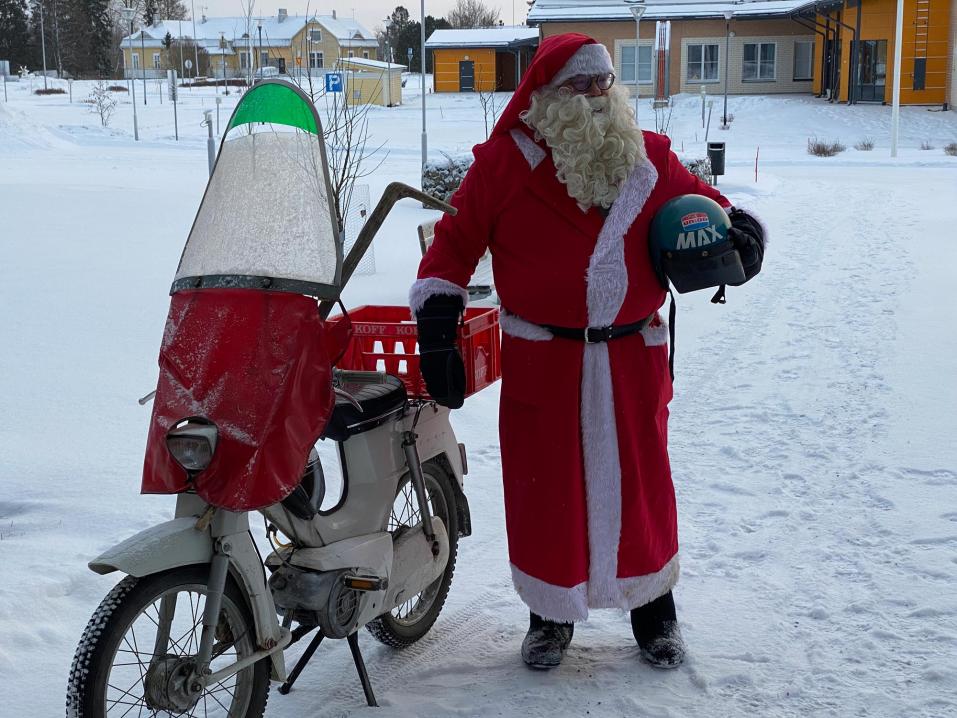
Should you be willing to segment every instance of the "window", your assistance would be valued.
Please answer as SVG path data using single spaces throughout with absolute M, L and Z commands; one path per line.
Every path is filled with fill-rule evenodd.
M 243 71 L 249 68 L 249 54 L 246 52 L 242 52 L 239 54 L 240 62 L 240 67 Z
M 635 45 L 622 45 L 621 50 L 621 83 L 635 84 L 636 69 L 635 64 Z M 639 83 L 652 83 L 652 49 L 650 45 L 641 45 L 638 49 L 638 55 L 637 74 Z
M 153 65 L 153 69 L 157 69 L 157 70 L 161 68 L 161 57 L 160 53 L 153 53 L 152 59 Z
M 134 52 L 132 55 L 132 69 L 139 69 L 140 65 L 139 58 L 139 54 Z
M 744 47 L 744 56 L 742 74 L 742 81 L 775 81 L 775 67 L 776 45 L 772 43 L 746 43 Z
M 310 28 L 308 32 L 308 38 L 310 42 L 322 42 L 321 30 L 316 28 Z
M 718 82 L 718 68 L 719 46 L 715 44 L 688 44 L 687 49 L 687 70 L 686 79 L 690 82 Z
M 368 51 L 364 51 L 363 54 L 363 58 L 365 59 L 369 59 L 369 53 Z
M 260 60 L 259 62 L 260 66 L 269 66 L 269 55 L 268 51 L 260 51 Z
M 353 58 L 354 56 L 354 52 L 351 50 L 348 51 L 348 56 L 349 58 Z
M 796 81 L 804 81 L 813 79 L 813 51 L 814 45 L 813 41 L 796 41 L 794 49 L 794 58 L 793 79 Z
M 323 52 L 309 52 L 309 65 L 310 69 L 322 69 L 324 66 Z

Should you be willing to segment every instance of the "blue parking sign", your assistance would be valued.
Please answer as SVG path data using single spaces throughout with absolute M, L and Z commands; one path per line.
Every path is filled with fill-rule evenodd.
M 341 73 L 327 73 L 325 76 L 325 86 L 326 92 L 343 92 L 343 78 Z

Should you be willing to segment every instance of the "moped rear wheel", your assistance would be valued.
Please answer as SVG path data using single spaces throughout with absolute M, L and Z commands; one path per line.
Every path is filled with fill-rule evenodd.
M 192 565 L 140 578 L 127 576 L 105 597 L 88 623 L 76 651 L 69 679 L 66 705 L 68 718 L 97 718 L 146 715 L 154 716 L 185 715 L 199 717 L 260 718 L 264 712 L 269 690 L 270 660 L 265 658 L 197 694 L 190 694 L 182 677 L 189 674 L 191 660 L 199 646 L 209 571 L 209 565 Z M 223 668 L 255 652 L 255 629 L 252 616 L 240 589 L 230 577 L 226 585 L 213 649 L 212 672 Z
M 366 627 L 378 641 L 395 648 L 406 648 L 422 638 L 431 629 L 443 607 L 449 591 L 457 557 L 458 525 L 455 494 L 451 483 L 454 479 L 437 461 L 427 461 L 422 466 L 427 497 L 432 516 L 440 518 L 446 528 L 449 541 L 449 556 L 444 573 L 424 590 L 388 613 L 381 616 L 368 623 Z M 388 531 L 395 533 L 403 531 L 421 522 L 421 513 L 410 479 L 407 475 L 398 488 L 389 523 Z

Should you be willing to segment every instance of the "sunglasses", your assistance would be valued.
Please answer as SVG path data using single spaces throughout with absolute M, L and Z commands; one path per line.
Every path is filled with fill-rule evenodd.
M 562 85 L 569 87 L 577 92 L 582 93 L 586 92 L 591 88 L 593 83 L 602 91 L 606 91 L 613 85 L 616 78 L 615 73 L 605 73 L 607 74 L 589 75 L 577 75 L 570 78 Z

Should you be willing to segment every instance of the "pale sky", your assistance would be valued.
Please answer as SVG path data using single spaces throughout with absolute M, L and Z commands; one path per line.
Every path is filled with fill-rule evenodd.
M 257 0 L 254 11 L 256 15 L 274 15 L 279 8 L 285 8 L 290 15 L 305 15 L 307 11 L 311 14 L 331 15 L 334 8 L 338 17 L 354 17 L 369 30 L 374 32 L 383 26 L 383 21 L 400 4 L 409 11 L 411 19 L 419 22 L 421 14 L 421 0 L 295 0 Z M 194 7 L 197 19 L 205 12 L 208 16 L 243 16 L 242 4 L 237 0 L 183 0 L 188 9 Z M 501 11 L 500 17 L 507 24 L 512 24 L 512 14 L 514 9 L 515 23 L 520 24 L 524 21 L 528 7 L 525 0 L 485 0 L 485 4 Z M 455 4 L 455 0 L 426 0 L 425 7 L 426 14 L 438 17 L 445 16 Z

